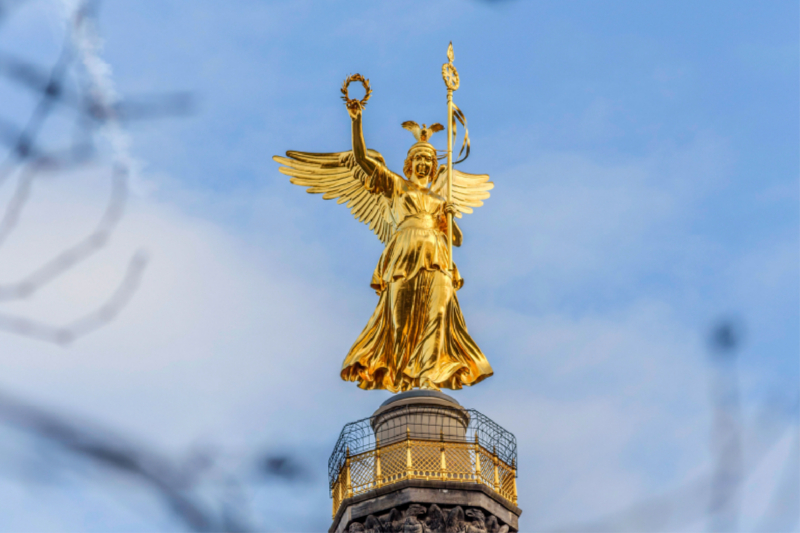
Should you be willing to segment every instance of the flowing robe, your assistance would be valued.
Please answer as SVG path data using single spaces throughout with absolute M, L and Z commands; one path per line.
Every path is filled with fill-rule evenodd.
M 487 359 L 468 333 L 456 294 L 463 282 L 455 266 L 452 273 L 448 269 L 448 250 L 446 235 L 445 199 L 404 179 L 379 164 L 372 176 L 364 181 L 364 187 L 373 194 L 382 194 L 388 199 L 397 228 L 382 254 L 372 277 L 371 285 L 379 295 L 378 304 L 368 323 L 348 353 L 341 372 L 342 379 L 357 382 L 362 389 L 387 389 L 393 392 L 406 391 L 416 387 L 457 389 L 477 383 L 493 374 Z

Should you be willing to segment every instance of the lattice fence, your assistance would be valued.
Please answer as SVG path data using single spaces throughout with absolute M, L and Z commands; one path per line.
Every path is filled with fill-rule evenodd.
M 345 461 L 332 484 L 333 512 L 334 516 L 345 499 L 362 494 L 380 487 L 408 479 L 437 480 L 484 484 L 510 502 L 517 504 L 516 473 L 513 461 L 510 465 L 499 459 L 496 453 L 490 452 L 478 443 L 408 439 L 351 456 L 346 454 Z

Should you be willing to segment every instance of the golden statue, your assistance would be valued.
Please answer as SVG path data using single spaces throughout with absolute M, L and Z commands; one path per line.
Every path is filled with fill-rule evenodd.
M 424 389 L 457 389 L 477 383 L 494 374 L 487 359 L 468 333 L 456 294 L 464 283 L 452 260 L 452 245 L 461 246 L 462 233 L 452 219 L 481 205 L 493 187 L 488 175 L 471 175 L 452 169 L 452 142 L 455 132 L 454 116 L 465 125 L 462 112 L 452 103 L 452 92 L 458 88 L 458 76 L 453 66 L 452 44 L 447 54 L 451 61 L 442 68 L 448 91 L 448 138 L 447 165 L 438 165 L 437 151 L 429 141 L 432 134 L 445 128 L 439 124 L 421 127 L 414 122 L 404 122 L 402 126 L 413 133 L 417 141 L 409 150 L 403 168 L 404 177 L 390 171 L 380 153 L 366 148 L 362 128 L 362 111 L 371 94 L 368 80 L 357 74 L 346 79 L 342 92 L 352 123 L 352 151 L 336 153 L 311 153 L 288 151 L 285 157 L 274 156 L 274 160 L 282 164 L 280 171 L 292 177 L 291 182 L 308 188 L 307 193 L 323 193 L 323 199 L 337 199 L 337 203 L 346 203 L 355 217 L 369 226 L 386 246 L 372 277 L 371 286 L 379 296 L 378 304 L 368 323 L 346 356 L 341 372 L 342 379 L 357 382 L 362 389 L 387 389 L 393 392 L 406 391 L 416 387 Z M 347 88 L 351 81 L 360 81 L 367 92 L 361 101 L 349 98 Z M 468 138 L 465 134 L 465 146 L 469 152 Z

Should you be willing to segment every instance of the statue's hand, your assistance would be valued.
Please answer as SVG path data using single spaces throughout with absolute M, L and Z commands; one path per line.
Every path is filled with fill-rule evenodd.
M 445 205 L 444 210 L 445 214 L 450 214 L 454 216 L 458 213 L 458 209 L 455 203 L 451 202 L 446 202 Z
M 357 100 L 350 100 L 346 103 L 346 107 L 351 118 L 351 119 L 356 120 L 361 116 L 362 110 L 362 104 Z

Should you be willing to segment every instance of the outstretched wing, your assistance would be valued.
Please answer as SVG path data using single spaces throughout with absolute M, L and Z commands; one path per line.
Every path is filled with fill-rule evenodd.
M 390 209 L 387 200 L 383 195 L 370 193 L 364 186 L 364 182 L 368 177 L 356 162 L 352 151 L 336 153 L 307 153 L 288 150 L 287 157 L 273 156 L 274 160 L 282 165 L 279 169 L 281 173 L 291 176 L 291 183 L 307 187 L 307 193 L 322 193 L 324 199 L 336 199 L 339 204 L 345 203 L 356 219 L 366 224 L 378 237 L 384 243 L 388 243 L 394 232 Z M 368 150 L 368 155 L 381 164 L 385 164 L 381 154 L 373 150 Z
M 420 137 L 421 128 L 416 122 L 412 121 L 405 121 L 400 125 L 405 129 L 411 131 L 415 138 L 419 141 Z
M 459 212 L 455 214 L 457 218 L 461 218 L 463 213 L 473 213 L 473 207 L 483 206 L 483 201 L 491 196 L 489 190 L 493 189 L 494 184 L 490 179 L 489 175 L 478 175 L 465 173 L 453 168 L 452 200 Z M 447 194 L 447 175 L 446 168 L 443 164 L 439 170 L 439 175 L 431 188 L 432 192 L 446 198 Z

